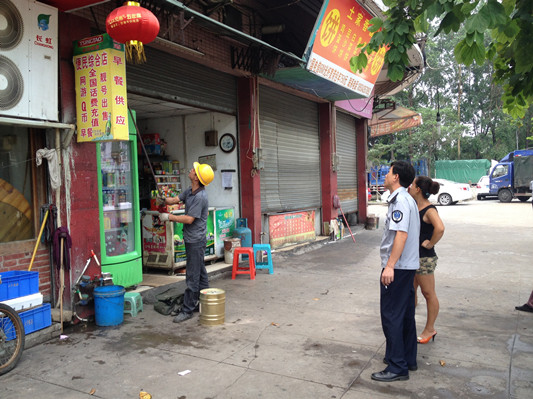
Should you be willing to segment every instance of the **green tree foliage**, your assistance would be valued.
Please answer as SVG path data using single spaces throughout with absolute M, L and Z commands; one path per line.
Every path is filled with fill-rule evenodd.
M 430 28 L 430 21 L 438 20 L 438 25 L 435 36 L 443 34 L 460 33 L 460 38 L 454 49 L 455 60 L 468 67 L 472 65 L 483 66 L 488 59 L 493 67 L 491 74 L 493 83 L 503 89 L 501 94 L 503 111 L 515 118 L 523 118 L 533 99 L 533 4 L 533 0 L 383 0 L 388 9 L 385 13 L 386 19 L 372 18 L 370 31 L 374 33 L 369 43 L 363 44 L 361 53 L 350 61 L 354 70 L 361 70 L 367 65 L 367 54 L 377 51 L 385 44 L 389 49 L 385 56 L 385 61 L 388 65 L 388 77 L 395 82 L 403 78 L 405 69 L 409 62 L 407 52 L 417 41 L 417 35 L 427 33 Z
M 417 128 L 387 136 L 378 137 L 369 140 L 369 157 L 375 164 L 386 163 L 394 159 L 427 159 L 431 170 L 434 160 L 443 159 L 500 159 L 512 150 L 532 146 L 525 138 L 532 135 L 533 107 L 526 111 L 526 117 L 522 119 L 513 118 L 503 112 L 502 93 L 502 86 L 491 79 L 494 69 L 492 63 L 486 60 L 482 65 L 473 64 L 467 67 L 459 63 L 453 56 L 454 49 L 463 36 L 461 31 L 434 35 L 439 26 L 435 24 L 428 27 L 428 35 L 433 40 L 428 40 L 425 46 L 427 66 L 423 75 L 416 82 L 394 97 L 397 103 L 420 113 L 423 119 L 423 124 Z M 441 126 L 437 128 L 436 117 L 438 106 L 440 110 Z

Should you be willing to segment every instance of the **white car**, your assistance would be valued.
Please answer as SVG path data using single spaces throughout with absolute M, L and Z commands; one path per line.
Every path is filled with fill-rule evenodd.
M 470 200 L 474 198 L 474 192 L 470 189 L 470 185 L 465 183 L 459 183 L 451 181 L 444 179 L 432 179 L 439 183 L 440 187 L 439 192 L 435 195 L 430 195 L 429 200 L 430 202 L 437 203 L 441 205 L 446 206 L 451 204 L 455 204 L 460 201 L 465 201 Z
M 468 184 L 458 183 L 444 179 L 432 179 L 440 184 L 439 192 L 435 195 L 429 195 L 429 201 L 433 203 L 437 203 L 444 206 L 455 204 L 460 201 L 466 201 L 474 198 L 474 193 Z M 390 194 L 389 190 L 386 190 L 381 197 L 381 201 L 386 202 Z
M 476 186 L 477 199 L 482 200 L 488 197 L 490 197 L 489 190 L 490 192 L 490 176 L 486 175 L 488 176 L 482 176 L 478 182 Z

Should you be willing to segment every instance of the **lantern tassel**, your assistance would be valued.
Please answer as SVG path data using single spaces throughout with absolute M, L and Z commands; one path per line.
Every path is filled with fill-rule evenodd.
M 130 40 L 125 44 L 125 48 L 126 58 L 127 62 L 134 64 L 142 64 L 146 62 L 146 56 L 144 51 L 144 47 L 142 42 L 135 40 Z

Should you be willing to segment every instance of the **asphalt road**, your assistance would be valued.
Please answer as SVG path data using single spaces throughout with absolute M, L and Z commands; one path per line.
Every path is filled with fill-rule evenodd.
M 470 201 L 460 202 L 455 205 L 444 206 L 436 205 L 443 221 L 447 221 L 453 223 L 465 223 L 477 225 L 509 227 L 533 227 L 533 209 L 531 199 L 523 203 L 516 199 L 509 203 L 502 203 L 495 199 L 478 200 L 474 199 Z M 384 216 L 386 205 L 382 204 L 371 203 L 368 209 L 368 213 L 374 213 Z

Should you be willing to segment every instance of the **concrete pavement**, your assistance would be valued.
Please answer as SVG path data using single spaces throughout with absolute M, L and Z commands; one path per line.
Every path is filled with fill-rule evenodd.
M 438 209 L 446 225 L 446 235 L 437 247 L 439 261 L 436 277 L 441 309 L 436 325 L 438 333 L 435 342 L 419 346 L 418 371 L 410 373 L 410 380 L 391 383 L 372 382 L 370 373 L 383 369 L 384 341 L 379 315 L 379 245 L 383 218 L 379 230 L 356 229 L 356 244 L 348 237 L 338 242 L 314 247 L 307 251 L 274 253 L 274 275 L 259 270 L 254 281 L 239 275 L 235 281 L 228 272 L 211 282 L 211 286 L 226 290 L 226 322 L 218 326 L 200 326 L 197 316 L 181 324 L 174 324 L 171 317 L 158 314 L 148 302 L 154 291 L 144 293 L 144 311 L 134 318 L 126 314 L 122 326 L 105 328 L 92 325 L 67 331 L 68 340 L 55 339 L 25 351 L 17 368 L 0 379 L 0 398 L 138 398 L 141 390 L 150 393 L 154 399 L 241 398 L 532 398 L 533 393 L 533 314 L 515 311 L 514 306 L 525 303 L 533 286 L 533 253 L 531 204 L 500 204 L 486 202 L 481 204 L 474 203 Z M 495 226 L 485 219 L 479 223 L 467 219 L 474 209 L 485 215 L 500 214 L 511 205 L 519 205 L 520 223 Z M 421 330 L 425 321 L 425 305 L 423 301 L 417 309 L 417 327 Z M 385 206 L 371 206 L 370 212 L 383 215 Z M 177 373 L 187 370 L 191 372 L 182 376 Z

